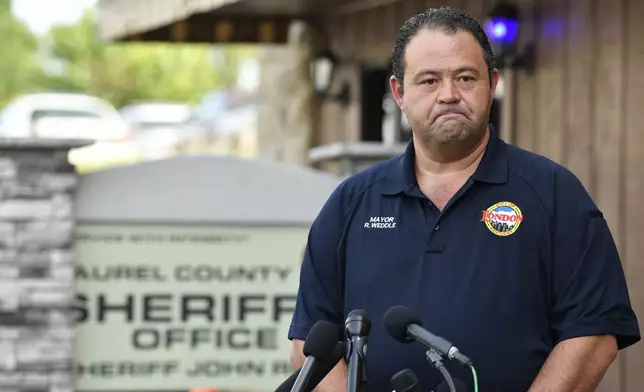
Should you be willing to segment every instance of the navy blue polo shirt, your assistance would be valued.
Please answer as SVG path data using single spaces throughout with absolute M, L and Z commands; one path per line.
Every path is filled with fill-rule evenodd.
M 580 182 L 570 171 L 546 158 L 507 144 L 493 131 L 482 160 L 474 174 L 441 212 L 420 190 L 415 177 L 413 140 L 401 156 L 377 164 L 343 181 L 332 194 L 311 227 L 302 268 L 297 303 L 289 333 L 289 339 L 305 339 L 310 327 L 319 319 L 341 324 L 352 309 L 365 309 L 370 315 L 373 323 L 366 358 L 370 392 L 391 392 L 390 378 L 399 370 L 409 368 L 418 376 L 426 391 L 442 382 L 442 375 L 431 368 L 424 356 L 425 348 L 418 343 L 402 344 L 388 336 L 382 324 L 383 315 L 390 306 L 401 304 L 411 307 L 419 316 L 428 330 L 449 340 L 472 359 L 477 370 L 480 392 L 526 392 L 554 346 L 564 339 L 595 334 L 615 334 L 620 349 L 640 340 L 638 323 L 631 306 L 621 262 L 605 219 Z M 471 370 L 446 359 L 447 369 L 473 388 Z

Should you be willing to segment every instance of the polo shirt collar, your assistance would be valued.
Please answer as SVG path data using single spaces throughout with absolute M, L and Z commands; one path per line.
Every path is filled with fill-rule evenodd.
M 497 184 L 501 184 L 507 182 L 508 178 L 508 166 L 506 148 L 505 142 L 499 138 L 497 131 L 490 123 L 490 137 L 483 157 L 476 171 L 472 176 L 473 180 L 486 183 Z M 413 138 L 408 144 L 404 153 L 394 162 L 387 176 L 382 193 L 386 195 L 393 195 L 405 192 L 412 195 L 419 195 L 419 191 L 415 173 L 415 155 Z

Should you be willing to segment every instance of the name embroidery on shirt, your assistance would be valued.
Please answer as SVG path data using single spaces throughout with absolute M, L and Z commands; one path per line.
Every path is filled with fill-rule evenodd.
M 524 218 L 524 217 L 519 207 L 512 203 L 507 201 L 505 202 L 498 202 L 482 212 L 481 222 L 484 222 L 487 228 L 494 234 L 498 236 L 508 236 L 517 231 Z
M 375 217 L 370 217 L 369 222 L 364 222 L 364 228 L 383 229 L 392 229 L 396 227 L 395 217 L 390 217 L 382 216 L 384 217 L 377 216 L 373 216 Z

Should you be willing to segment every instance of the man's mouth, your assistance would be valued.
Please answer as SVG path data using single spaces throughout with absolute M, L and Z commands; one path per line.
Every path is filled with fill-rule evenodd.
M 445 112 L 440 114 L 438 117 L 456 117 L 463 116 L 465 115 L 460 112 L 452 111 L 448 112 Z

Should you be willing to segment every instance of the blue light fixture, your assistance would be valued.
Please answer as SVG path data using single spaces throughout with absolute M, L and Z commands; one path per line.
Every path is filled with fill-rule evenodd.
M 534 45 L 526 45 L 522 54 L 520 54 L 518 49 L 518 42 L 520 30 L 520 19 L 519 10 L 517 6 L 508 2 L 505 0 L 501 0 L 489 13 L 483 24 L 484 29 L 487 35 L 496 57 L 499 69 L 508 67 L 515 68 L 523 68 L 529 72 L 532 70 L 534 51 Z
M 515 45 L 518 38 L 519 28 L 519 9 L 514 5 L 502 0 L 490 11 L 484 23 L 484 29 L 491 43 L 500 46 L 504 49 L 508 49 Z
M 485 22 L 485 29 L 490 40 L 501 43 L 503 42 L 507 42 L 511 43 L 516 41 L 518 37 L 519 24 L 518 20 L 507 19 L 502 17 L 497 17 L 495 18 L 491 18 Z

